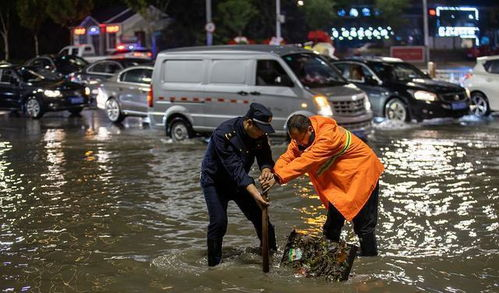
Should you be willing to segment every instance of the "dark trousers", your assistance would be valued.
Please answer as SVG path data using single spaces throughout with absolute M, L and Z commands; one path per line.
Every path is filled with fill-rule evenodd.
M 222 239 L 226 233 L 228 221 L 227 214 L 227 208 L 229 200 L 234 200 L 247 219 L 252 222 L 260 240 L 262 239 L 262 212 L 252 196 L 245 190 L 243 191 L 228 190 L 218 186 L 208 186 L 203 188 L 204 195 L 208 210 L 209 216 L 209 223 L 207 236 L 208 240 L 213 240 Z M 273 225 L 271 225 L 269 220 L 269 246 L 272 250 L 276 248 L 275 234 Z
M 378 209 L 379 183 L 378 183 L 364 206 L 360 211 L 353 219 L 354 232 L 361 238 L 367 235 L 374 235 L 375 229 L 377 223 Z M 329 204 L 327 218 L 323 228 L 324 235 L 329 239 L 335 241 L 339 241 L 342 227 L 343 227 L 345 219 L 341 213 L 330 203 Z

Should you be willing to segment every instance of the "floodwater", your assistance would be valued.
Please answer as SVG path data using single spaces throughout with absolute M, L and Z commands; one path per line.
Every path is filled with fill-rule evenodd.
M 129 119 L 120 127 L 109 123 L 100 111 L 84 111 L 82 117 L 71 117 L 62 113 L 51 113 L 39 121 L 0 114 L 0 291 L 5 292 L 400 292 L 456 292 L 499 291 L 499 117 L 482 120 L 469 117 L 459 120 L 439 120 L 409 125 L 380 122 L 369 140 L 387 168 L 381 179 L 379 222 L 377 232 L 380 256 L 372 258 L 356 258 L 349 282 L 332 283 L 295 276 L 292 271 L 279 266 L 279 252 L 274 256 L 270 274 L 261 273 L 261 258 L 253 252 L 259 243 L 252 227 L 233 203 L 229 204 L 229 227 L 224 242 L 224 263 L 213 269 L 207 268 L 205 234 L 208 216 L 199 182 L 199 168 L 206 146 L 200 139 L 178 144 L 168 141 L 161 131 L 149 129 L 137 119 Z M 270 217 L 276 228 L 281 253 L 292 227 L 318 234 L 326 214 L 306 177 L 271 190 Z M 357 243 L 350 225 L 345 225 L 343 236 L 348 242 Z M 273 149 L 275 158 L 285 150 L 285 144 L 277 143 Z

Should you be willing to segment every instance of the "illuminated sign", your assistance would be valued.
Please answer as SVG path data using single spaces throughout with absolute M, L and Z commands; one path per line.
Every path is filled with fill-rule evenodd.
M 444 27 L 442 26 L 438 28 L 438 35 L 441 37 L 456 37 L 458 36 L 462 38 L 475 38 L 478 32 L 479 32 L 479 28 L 475 27 Z
M 88 34 L 91 35 L 97 35 L 101 32 L 100 31 L 98 26 L 93 26 L 88 29 Z
M 331 28 L 331 33 L 332 39 L 345 40 L 345 39 L 350 40 L 361 40 L 368 39 L 366 40 L 379 39 L 377 40 L 385 39 L 389 39 L 394 33 L 391 27 L 387 26 L 388 27 L 376 27 L 378 28 L 370 27 L 360 27 L 356 28 L 356 27 L 347 28 L 343 27 L 338 30 L 335 28 Z
M 86 29 L 83 27 L 78 27 L 74 29 L 74 34 L 77 35 L 82 35 L 86 34 Z
M 119 25 L 110 25 L 106 26 L 106 32 L 109 33 L 115 33 L 120 31 L 120 29 Z
M 478 45 L 478 41 L 479 27 L 478 29 L 479 12 L 477 8 L 471 7 L 455 7 L 437 6 L 435 12 L 437 19 L 436 28 L 437 26 L 437 36 L 444 37 L 475 38 Z

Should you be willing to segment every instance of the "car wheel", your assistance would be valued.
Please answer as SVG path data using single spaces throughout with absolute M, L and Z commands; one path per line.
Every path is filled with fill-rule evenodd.
M 172 140 L 177 142 L 185 140 L 193 137 L 191 127 L 190 125 L 185 119 L 181 118 L 177 118 L 172 121 L 170 131 Z
M 107 116 L 109 120 L 115 123 L 118 123 L 122 121 L 125 117 L 121 111 L 120 106 L 116 99 L 112 98 L 111 98 L 106 101 L 105 107 Z
M 80 114 L 82 112 L 83 108 L 74 108 L 76 109 L 71 109 L 68 111 L 72 114 L 70 115 L 75 115 L 75 116 Z
M 38 119 L 42 117 L 44 113 L 43 111 L 41 102 L 35 97 L 31 97 L 26 100 L 25 105 L 25 112 L 29 117 L 34 119 Z
M 410 121 L 410 116 L 407 107 L 404 102 L 397 98 L 395 98 L 388 101 L 388 102 L 385 106 L 385 118 L 389 120 L 395 120 L 407 122 Z
M 490 108 L 487 97 L 484 94 L 477 92 L 473 93 L 472 92 L 471 98 L 470 109 L 471 113 L 477 116 L 482 117 L 486 116 L 490 114 Z

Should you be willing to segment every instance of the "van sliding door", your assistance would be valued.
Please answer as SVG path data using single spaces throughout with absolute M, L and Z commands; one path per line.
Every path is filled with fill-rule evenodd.
M 205 104 L 205 111 L 204 116 L 207 128 L 212 130 L 217 127 L 220 123 L 231 118 L 239 116 L 244 116 L 249 108 L 250 99 L 248 87 L 249 73 L 249 67 L 250 61 L 246 59 L 221 58 L 219 59 L 211 59 L 209 63 L 208 75 L 208 79 L 204 94 Z

